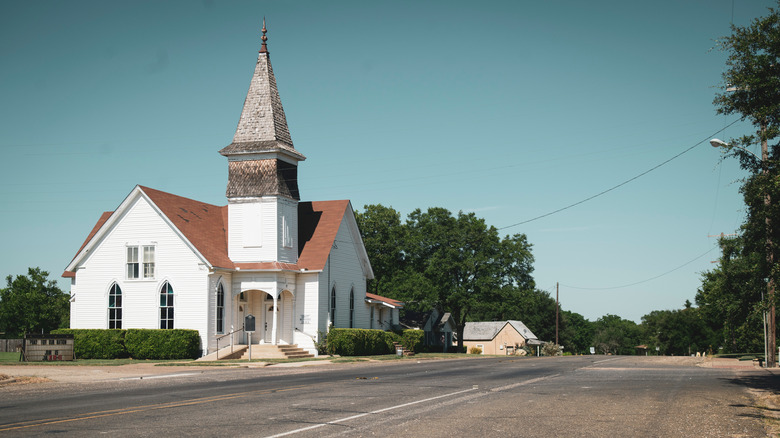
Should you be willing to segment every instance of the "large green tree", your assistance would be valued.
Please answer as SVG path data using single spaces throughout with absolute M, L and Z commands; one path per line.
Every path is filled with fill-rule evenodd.
M 700 309 L 694 307 L 686 306 L 686 308 L 675 310 L 655 310 L 642 317 L 643 342 L 653 351 L 657 351 L 660 355 L 687 355 L 697 352 L 716 352 L 719 340 L 715 332 L 702 317 Z
M 757 274 L 765 262 L 764 253 L 745 246 L 747 240 L 745 236 L 741 235 L 736 237 L 723 237 L 719 240 L 722 252 L 718 267 L 702 274 L 702 284 L 696 294 L 699 316 L 710 328 L 714 332 L 713 349 L 717 351 L 722 347 L 724 352 L 752 352 L 763 351 L 763 313 L 766 303 L 761 294 L 766 290 L 766 279 Z
M 750 265 L 748 272 L 752 278 L 747 282 L 753 287 L 758 284 L 753 293 L 741 292 L 742 286 L 734 282 L 734 271 L 722 267 L 705 274 L 699 300 L 703 313 L 720 315 L 728 349 L 741 349 L 751 345 L 751 328 L 755 323 L 756 316 L 777 303 L 777 294 L 772 292 L 780 281 L 778 245 L 780 238 L 780 183 L 777 178 L 780 167 L 780 151 L 777 140 L 780 129 L 780 31 L 780 13 L 770 7 L 768 15 L 756 19 L 746 26 L 732 26 L 732 34 L 719 40 L 719 47 L 728 54 L 721 89 L 714 101 L 718 113 L 739 116 L 753 125 L 754 132 L 730 140 L 725 144 L 727 155 L 737 158 L 744 169 L 750 171 L 741 188 L 747 208 L 746 220 L 741 229 L 741 248 L 739 256 L 744 264 Z M 729 290 L 740 291 L 730 299 L 742 301 L 730 305 L 723 301 Z M 757 144 L 761 147 L 759 153 L 751 152 Z M 760 291 L 767 291 L 763 298 L 759 295 Z
M 535 287 L 531 276 L 533 260 L 530 245 L 523 234 L 500 237 L 495 227 L 489 226 L 474 214 L 461 212 L 455 215 L 443 208 L 430 208 L 425 211 L 418 209 L 409 214 L 405 222 L 401 224 L 399 212 L 381 205 L 369 205 L 355 215 L 376 277 L 369 285 L 370 291 L 404 301 L 408 310 L 427 311 L 434 308 L 451 313 L 458 328 L 458 339 L 461 344 L 464 323 L 475 318 L 491 320 L 510 315 L 520 315 L 514 307 L 512 311 L 506 305 Z M 523 321 L 532 315 L 523 313 Z M 546 326 L 555 323 L 553 318 Z M 539 330 L 529 325 L 532 331 Z
M 560 315 L 561 325 L 559 338 L 565 352 L 570 352 L 574 354 L 588 354 L 591 346 L 593 346 L 594 326 L 592 322 L 588 320 L 581 314 L 574 312 L 562 310 Z
M 633 321 L 624 319 L 616 315 L 608 314 L 596 320 L 593 324 L 594 333 L 593 342 L 598 352 L 605 354 L 636 354 L 636 347 L 639 343 L 641 339 L 641 328 Z
M 38 268 L 28 268 L 28 275 L 7 276 L 7 287 L 0 290 L 0 330 L 11 336 L 21 336 L 27 333 L 39 333 L 67 327 L 69 318 L 69 296 L 61 291 L 53 280 L 48 279 L 49 273 Z

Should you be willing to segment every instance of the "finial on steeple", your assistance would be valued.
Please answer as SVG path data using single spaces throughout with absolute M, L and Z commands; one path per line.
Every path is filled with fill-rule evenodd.
M 265 16 L 263 19 L 262 38 L 261 36 L 262 44 L 261 48 L 259 52 L 260 53 L 269 53 L 267 49 L 267 38 L 265 34 L 267 33 L 266 25 L 265 20 Z

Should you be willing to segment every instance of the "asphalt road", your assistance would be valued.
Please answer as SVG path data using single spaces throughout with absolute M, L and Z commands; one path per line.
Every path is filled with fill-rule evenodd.
M 62 385 L 47 384 L 0 388 L 0 436 L 37 436 L 47 434 L 67 436 L 285 436 L 308 437 L 339 436 L 424 436 L 429 437 L 480 436 L 576 436 L 740 437 L 767 436 L 759 410 L 746 389 L 768 377 L 765 371 L 703 368 L 640 357 L 585 356 L 554 358 L 494 358 L 409 361 L 363 364 L 338 364 L 305 368 L 219 369 L 184 370 L 161 375 Z

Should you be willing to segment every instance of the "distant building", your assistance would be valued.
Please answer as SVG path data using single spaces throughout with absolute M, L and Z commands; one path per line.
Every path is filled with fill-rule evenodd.
M 463 342 L 467 352 L 473 347 L 477 347 L 482 350 L 482 354 L 493 355 L 503 355 L 512 354 L 518 348 L 528 345 L 539 345 L 541 343 L 531 331 L 520 321 L 512 320 L 506 321 L 476 322 L 467 322 L 464 327 Z
M 267 50 L 264 24 L 261 51 L 232 143 L 220 151 L 228 163 L 227 206 L 216 206 L 137 185 L 114 212 L 104 212 L 62 275 L 71 279 L 71 328 L 182 328 L 199 330 L 205 355 L 217 349 L 217 338 L 232 333 L 235 342 L 244 344 L 247 335 L 240 330 L 247 314 L 256 317 L 256 332 L 252 337 L 253 343 L 295 344 L 315 354 L 315 341 L 332 326 L 386 329 L 398 322 L 398 311 L 403 303 L 366 293 L 366 281 L 374 277 L 349 200 L 301 202 L 298 187 L 298 163 L 306 159 L 293 145 Z

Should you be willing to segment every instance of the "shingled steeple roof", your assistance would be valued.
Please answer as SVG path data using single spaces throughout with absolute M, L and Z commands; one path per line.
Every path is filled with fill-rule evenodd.
M 296 161 L 306 160 L 304 156 L 294 148 L 274 76 L 266 43 L 267 39 L 266 35 L 265 18 L 263 24 L 262 46 L 257 61 L 256 66 L 232 143 L 218 152 L 225 156 L 256 154 L 281 153 Z

